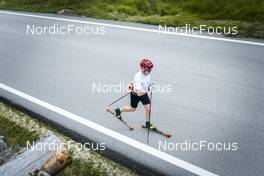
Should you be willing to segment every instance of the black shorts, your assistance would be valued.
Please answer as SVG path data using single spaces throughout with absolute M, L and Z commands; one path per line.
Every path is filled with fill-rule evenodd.
M 137 108 L 139 102 L 141 101 L 143 105 L 145 105 L 150 104 L 150 100 L 148 95 L 147 93 L 141 96 L 139 96 L 135 94 L 131 93 L 130 95 L 131 103 L 130 105 L 132 106 L 130 107 Z

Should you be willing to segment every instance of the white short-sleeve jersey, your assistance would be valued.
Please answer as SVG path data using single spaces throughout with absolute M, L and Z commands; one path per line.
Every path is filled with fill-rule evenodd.
M 143 92 L 148 92 L 148 88 L 150 84 L 151 75 L 150 74 L 146 75 L 145 75 L 140 71 L 136 73 L 134 77 L 133 84 L 134 82 L 134 90 L 137 94 L 140 89 Z

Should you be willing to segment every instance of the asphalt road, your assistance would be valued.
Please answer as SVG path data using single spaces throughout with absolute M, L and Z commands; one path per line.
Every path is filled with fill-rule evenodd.
M 159 149 L 159 141 L 168 143 L 172 146 L 176 143 L 205 141 L 213 143 L 237 143 L 237 151 L 217 151 L 204 148 L 200 151 L 178 150 L 164 151 L 161 147 L 161 151 L 218 175 L 230 175 L 235 176 L 264 175 L 264 123 L 263 119 L 264 109 L 264 46 L 174 35 L 159 34 L 151 32 L 111 27 L 105 27 L 106 35 L 40 35 L 26 35 L 26 25 L 50 26 L 54 24 L 63 25 L 74 24 L 83 27 L 87 24 L 0 13 L 0 82 L 22 92 L 64 109 L 138 141 L 146 144 L 146 131 L 140 128 L 140 124 L 144 121 L 144 112 L 141 104 L 136 112 L 124 115 L 126 120 L 134 124 L 137 128 L 132 132 L 126 129 L 120 122 L 104 111 L 105 106 L 124 93 L 105 93 L 93 91 L 91 85 L 128 83 L 139 69 L 138 65 L 141 57 L 146 56 L 152 59 L 155 65 L 152 75 L 153 82 L 160 85 L 170 85 L 172 91 L 168 93 L 153 93 L 153 105 L 152 122 L 162 129 L 172 132 L 173 136 L 169 139 L 154 133 L 150 133 L 150 146 Z M 101 142 L 105 142 L 107 147 L 126 155 L 132 159 L 167 175 L 192 175 L 192 171 L 188 171 L 113 138 L 73 121 L 4 90 L 0 88 L 0 96 L 7 98 L 91 139 Z M 156 30 L 155 26 L 115 22 L 75 17 L 66 17 L 54 15 L 44 14 L 46 16 L 123 25 Z M 115 107 L 130 103 L 127 98 L 118 103 Z

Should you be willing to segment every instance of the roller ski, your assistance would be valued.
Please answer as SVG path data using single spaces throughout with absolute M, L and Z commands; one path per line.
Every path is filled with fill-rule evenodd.
M 107 107 L 106 110 L 106 111 L 110 113 L 119 120 L 126 126 L 131 130 L 133 130 L 134 129 L 133 125 L 132 125 L 128 123 L 122 118 L 120 109 L 115 109 L 114 111 L 111 107 Z
M 157 133 L 169 138 L 171 137 L 171 133 L 166 132 L 162 131 L 157 128 L 152 124 L 150 122 L 146 122 L 146 124 L 142 124 L 141 127 L 144 128 L 149 129 L 149 130 Z

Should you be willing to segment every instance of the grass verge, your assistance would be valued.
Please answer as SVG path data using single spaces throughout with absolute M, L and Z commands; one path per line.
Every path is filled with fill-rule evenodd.
M 4 138 L 7 139 L 7 143 L 13 145 L 18 145 L 22 147 L 26 147 L 27 141 L 31 143 L 38 140 L 39 138 L 39 134 L 35 131 L 29 131 L 25 128 L 22 127 L 18 125 L 14 122 L 0 115 L 0 134 L 6 137 Z
M 264 0 L 238 0 L 234 1 L 224 0 L 221 1 L 217 0 L 49 0 L 45 1 L 35 0 L 14 0 L 10 1 L 4 0 L 0 0 L 0 9 L 21 10 L 35 12 L 41 12 L 56 13 L 65 8 L 67 12 L 71 12 L 79 15 L 97 18 L 106 19 L 135 22 L 158 25 L 160 24 L 175 27 L 179 27 L 189 23 L 192 26 L 206 25 L 209 27 L 213 27 L 217 26 L 226 28 L 234 26 L 238 27 L 238 34 L 230 36 L 237 37 L 250 37 L 264 39 Z

